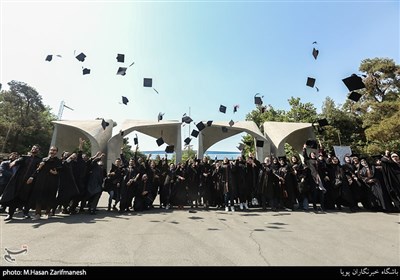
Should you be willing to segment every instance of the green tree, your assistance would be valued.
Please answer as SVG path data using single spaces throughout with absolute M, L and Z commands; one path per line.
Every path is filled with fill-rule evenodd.
M 44 152 L 50 145 L 53 129 L 52 121 L 57 119 L 50 111 L 50 107 L 43 105 L 42 98 L 34 88 L 22 82 L 14 81 L 8 83 L 10 89 L 6 91 L 2 91 L 0 97 L 2 114 L 0 116 L 0 132 L 3 151 L 17 151 L 24 154 L 30 146 L 34 144 L 39 144 L 42 148 Z

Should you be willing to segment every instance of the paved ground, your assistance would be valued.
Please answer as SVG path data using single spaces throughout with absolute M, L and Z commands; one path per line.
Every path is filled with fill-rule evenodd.
M 188 210 L 170 210 L 156 209 L 142 213 L 122 214 L 105 211 L 106 199 L 104 194 L 100 203 L 100 210 L 97 215 L 82 214 L 71 216 L 58 215 L 48 220 L 23 220 L 19 213 L 12 222 L 4 222 L 4 214 L 0 217 L 1 255 L 0 265 L 21 266 L 34 266 L 38 265 L 57 266 L 243 266 L 400 266 L 400 214 L 371 213 L 367 212 L 350 213 L 345 211 L 321 213 L 309 212 L 262 212 L 258 210 L 228 212 L 212 210 L 208 211 L 200 209 L 193 213 Z M 26 254 L 13 255 L 15 262 L 6 261 L 4 253 L 6 248 L 15 252 L 21 249 L 24 244 L 28 249 Z

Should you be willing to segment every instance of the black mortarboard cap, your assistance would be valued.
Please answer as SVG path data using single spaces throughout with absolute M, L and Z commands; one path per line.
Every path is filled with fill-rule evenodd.
M 316 80 L 314 78 L 308 77 L 307 80 L 306 85 L 310 87 L 314 87 L 315 83 Z
M 214 121 L 211 120 L 207 121 L 207 126 L 211 126 L 213 122 Z
M 240 143 L 238 147 L 237 146 L 238 150 L 242 151 L 244 149 L 245 145 L 242 143 Z
M 103 119 L 102 120 L 101 125 L 104 130 L 105 130 L 108 125 L 109 127 L 109 123 L 107 122 Z
M 306 146 L 311 148 L 313 149 L 317 149 L 317 147 L 318 145 L 316 140 L 310 139 L 306 141 Z
M 222 132 L 227 133 L 228 132 L 228 128 L 226 127 L 221 127 L 222 131 Z
M 85 68 L 82 70 L 83 74 L 83 75 L 90 74 L 90 69 L 86 68 Z
M 187 137 L 184 141 L 186 145 L 189 145 L 191 141 L 191 138 L 189 137 Z
M 262 98 L 256 95 L 260 94 L 258 92 L 254 97 L 254 103 L 257 105 L 262 105 L 263 103 Z
M 125 67 L 119 67 L 116 74 L 118 75 L 122 75 L 122 76 L 126 75 L 126 72 L 127 68 Z
M 120 130 L 120 136 L 124 136 L 124 131 L 122 130 Z
M 235 105 L 233 109 L 234 114 L 236 111 L 237 113 L 237 111 L 239 107 L 239 105 Z
M 49 63 L 52 59 L 52 55 L 47 55 L 45 61 L 49 61 Z
M 158 116 L 157 120 L 158 118 L 158 121 L 161 121 L 163 118 L 164 113 L 159 112 Z
M 313 51 L 312 54 L 315 59 L 317 59 L 319 52 L 319 50 L 318 50 L 314 48 L 313 47 Z
M 144 78 L 143 82 L 143 86 L 146 87 L 152 87 L 152 79 L 150 78 Z
M 117 58 L 116 56 L 117 61 L 123 63 L 124 61 L 125 55 L 123 54 L 117 54 Z
M 362 95 L 355 91 L 353 91 L 349 94 L 348 99 L 349 99 L 355 102 L 356 102 L 360 99 Z
M 233 126 L 235 122 L 232 120 L 230 120 L 229 125 L 232 127 Z
M 200 131 L 194 130 L 192 130 L 191 136 L 196 137 L 198 136 L 199 132 Z
M 350 92 L 351 91 L 352 91 L 360 89 L 365 88 L 365 84 L 363 83 L 362 78 L 354 74 L 350 75 L 352 76 L 346 78 L 342 80 Z
M 196 124 L 196 128 L 197 127 L 199 131 L 202 131 L 205 127 L 204 123 L 201 121 L 200 122 Z
M 161 137 L 157 139 L 156 142 L 158 145 L 159 146 L 160 146 L 165 143 L 164 142 L 164 141 L 162 137 Z
M 187 123 L 185 124 L 189 124 L 193 121 L 190 117 L 185 115 L 185 116 L 182 117 L 182 122 Z
M 127 97 L 123 96 L 122 97 L 122 103 L 126 105 L 127 105 L 127 104 L 129 101 Z
M 219 110 L 221 113 L 226 113 L 226 106 L 222 105 L 220 105 Z
M 138 139 L 137 134 L 134 138 L 134 145 L 138 145 Z
M 85 60 L 86 56 L 84 53 L 80 53 L 80 54 L 76 56 L 76 59 L 82 62 Z
M 263 147 L 264 145 L 264 141 L 262 140 L 257 140 L 256 143 L 256 147 Z
M 320 127 L 323 127 L 329 125 L 327 119 L 325 118 L 323 119 L 317 120 L 318 123 Z
M 165 150 L 166 153 L 173 153 L 174 151 L 174 145 L 168 145 Z

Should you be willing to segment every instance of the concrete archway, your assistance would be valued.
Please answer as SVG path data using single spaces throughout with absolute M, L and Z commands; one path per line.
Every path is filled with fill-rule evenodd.
M 113 128 L 116 124 L 110 119 L 104 120 L 110 124 L 104 130 L 101 124 L 103 119 L 99 120 L 94 120 L 86 121 L 78 120 L 70 121 L 66 120 L 58 121 L 52 121 L 55 125 L 51 145 L 58 147 L 60 153 L 63 151 L 67 151 L 71 152 L 77 149 L 79 145 L 79 138 L 88 139 L 91 145 L 91 152 L 92 156 L 100 151 L 107 156 L 107 143 L 111 136 Z
M 120 156 L 120 149 L 122 144 L 123 138 L 133 131 L 137 131 L 144 134 L 157 138 L 162 137 L 165 143 L 175 146 L 176 161 L 180 161 L 182 156 L 181 129 L 181 122 L 177 121 L 164 121 L 156 122 L 158 121 L 135 120 L 125 120 L 122 124 L 121 132 L 123 132 L 123 136 L 119 133 L 110 138 L 107 145 L 108 147 L 108 154 L 107 167 L 110 168 L 113 161 Z M 140 146 L 140 138 L 139 140 L 139 148 Z
M 269 140 L 271 144 L 271 154 L 274 154 L 276 156 L 281 156 L 285 155 L 284 147 L 285 143 L 289 144 L 298 151 L 302 151 L 303 146 L 307 139 L 311 138 L 315 139 L 315 134 L 311 123 L 300 123 L 278 122 L 265 122 L 263 125 L 264 130 L 264 134 Z
M 262 133 L 257 126 L 253 121 L 238 121 L 232 126 L 225 122 L 213 122 L 211 126 L 208 126 L 200 132 L 199 136 L 197 157 L 202 158 L 205 151 L 213 145 L 218 142 L 222 140 L 238 134 L 244 132 L 246 132 L 254 137 L 256 142 L 258 140 L 264 141 L 264 147 L 256 147 L 256 158 L 261 161 L 264 156 L 268 154 L 270 149 L 270 145 L 269 141 Z

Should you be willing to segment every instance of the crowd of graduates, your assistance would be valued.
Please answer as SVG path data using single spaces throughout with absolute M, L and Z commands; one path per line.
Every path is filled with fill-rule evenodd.
M 98 203 L 102 194 L 109 196 L 107 211 L 118 211 L 122 213 L 133 211 L 142 211 L 154 208 L 153 201 L 159 194 L 159 207 L 166 210 L 173 208 L 196 207 L 219 209 L 227 211 L 246 210 L 250 207 L 258 207 L 264 210 L 309 211 L 310 203 L 315 211 L 338 210 L 355 212 L 364 209 L 370 211 L 400 212 L 400 160 L 397 154 L 386 151 L 384 155 L 374 158 L 373 162 L 355 155 L 347 155 L 341 164 L 335 155 L 327 155 L 320 146 L 318 151 L 309 152 L 304 144 L 302 159 L 295 155 L 290 158 L 267 156 L 261 164 L 251 153 L 246 159 L 243 155 L 234 160 L 211 161 L 206 157 L 202 159 L 191 159 L 177 164 L 169 162 L 167 158 L 151 161 L 151 154 L 145 159 L 134 156 L 128 159 L 121 155 L 112 165 L 111 170 L 106 170 L 103 164 L 104 154 L 99 153 L 90 158 L 81 151 L 84 140 L 80 139 L 78 153 L 63 152 L 59 159 L 57 147 L 51 147 L 47 157 L 39 158 L 40 146 L 34 145 L 28 154 L 20 156 L 13 152 L 0 165 L 0 176 L 1 212 L 8 212 L 5 221 L 11 221 L 18 208 L 25 218 L 44 219 L 56 214 L 56 209 L 61 209 L 62 213 L 71 215 L 81 212 L 96 214 Z

